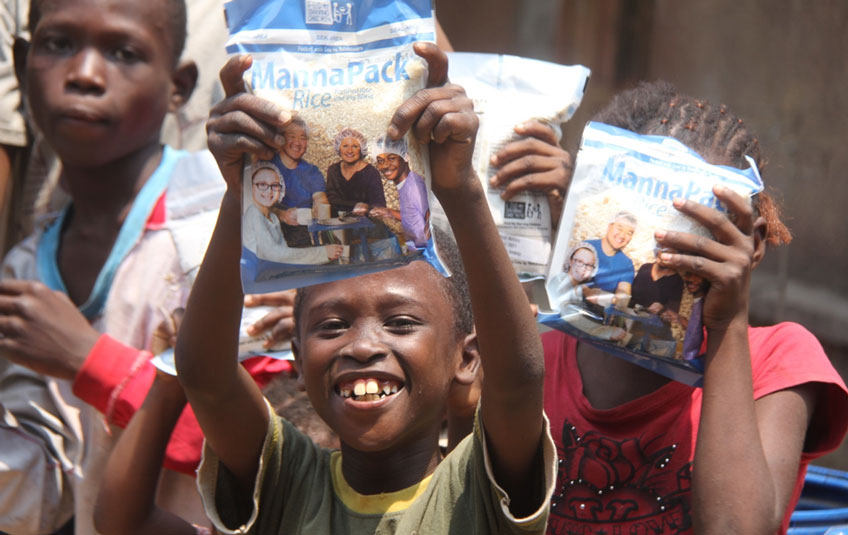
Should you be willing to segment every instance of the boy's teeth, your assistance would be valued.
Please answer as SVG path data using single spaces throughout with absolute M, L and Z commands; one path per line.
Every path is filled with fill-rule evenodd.
M 339 385 L 338 390 L 339 394 L 344 398 L 351 398 L 357 401 L 376 401 L 399 391 L 400 386 L 393 381 L 382 381 L 372 378 L 366 379 L 357 379 L 351 383 L 344 383 Z
M 374 379 L 369 379 L 366 383 L 365 385 L 367 394 L 376 394 L 378 393 L 380 389 L 378 384 L 377 381 L 373 380 Z

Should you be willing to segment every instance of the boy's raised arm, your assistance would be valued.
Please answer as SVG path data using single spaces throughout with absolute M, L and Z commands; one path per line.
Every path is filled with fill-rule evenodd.
M 243 488 L 252 489 L 268 421 L 268 410 L 257 386 L 237 361 L 238 347 L 238 329 L 243 301 L 239 271 L 241 248 L 241 175 L 244 155 L 251 152 L 269 160 L 274 155 L 271 147 L 279 144 L 277 130 L 291 119 L 289 115 L 275 105 L 245 92 L 242 74 L 251 64 L 248 55 L 230 59 L 221 72 L 221 79 L 227 98 L 213 108 L 207 127 L 209 145 L 227 183 L 227 191 L 222 201 L 217 224 L 190 296 L 176 346 L 178 376 L 209 445 Z
M 478 122 L 471 103 L 459 86 L 447 84 L 447 57 L 433 45 L 419 43 L 415 51 L 429 62 L 430 74 L 429 87 L 419 92 L 399 108 L 389 129 L 389 136 L 398 137 L 411 128 L 418 139 L 431 139 L 430 148 L 433 189 L 445 210 L 456 238 L 468 277 L 480 353 L 485 373 L 483 384 L 480 411 L 497 481 L 512 497 L 511 508 L 514 514 L 531 513 L 539 507 L 539 498 L 528 491 L 539 478 L 534 465 L 543 431 L 543 387 L 544 365 L 543 352 L 534 317 L 491 216 L 482 186 L 470 165 Z

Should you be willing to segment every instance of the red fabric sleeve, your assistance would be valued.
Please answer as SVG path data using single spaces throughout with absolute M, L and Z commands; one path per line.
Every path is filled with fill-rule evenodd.
M 73 393 L 78 397 L 104 414 L 109 422 L 124 427 L 143 401 L 155 375 L 155 368 L 147 362 L 152 355 L 148 352 L 139 350 L 126 345 L 104 334 L 99 337 L 73 382 Z
M 265 387 L 277 374 L 293 374 L 295 371 L 292 361 L 276 359 L 264 356 L 256 356 L 243 361 L 242 364 L 247 370 L 261 389 Z
M 749 330 L 754 380 L 754 398 L 758 399 L 773 392 L 809 383 L 815 383 L 819 385 L 815 409 L 808 428 L 804 457 L 808 460 L 821 456 L 837 448 L 848 431 L 848 391 L 843 380 L 833 367 L 819 342 L 812 333 L 800 325 L 787 322 L 766 328 L 753 328 Z
M 120 427 L 125 427 L 133 415 L 141 406 L 154 379 L 156 369 L 149 361 L 151 354 L 125 345 L 106 335 L 101 335 L 73 382 L 73 393 L 78 397 L 104 414 L 107 421 Z M 168 444 L 163 467 L 193 476 L 201 458 L 203 435 L 191 407 L 187 405 L 177 422 Z M 261 389 L 278 373 L 291 373 L 293 369 L 290 362 L 263 357 L 254 357 L 243 363 Z

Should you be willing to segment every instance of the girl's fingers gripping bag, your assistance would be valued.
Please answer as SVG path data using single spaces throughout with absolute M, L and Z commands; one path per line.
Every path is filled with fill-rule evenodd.
M 679 381 L 694 385 L 699 384 L 702 377 L 701 354 L 703 338 L 701 307 L 709 283 L 693 273 L 677 271 L 661 265 L 657 260 L 660 251 L 654 238 L 655 230 L 666 229 L 712 237 L 704 227 L 678 212 L 671 204 L 675 198 L 685 198 L 726 212 L 725 208 L 713 195 L 713 186 L 720 184 L 748 197 L 762 191 L 763 186 L 755 164 L 745 170 L 710 164 L 674 138 L 639 134 L 592 121 L 585 128 L 548 272 L 546 287 L 551 311 L 540 315 L 539 321 L 597 345 L 612 353 Z
M 463 86 L 473 102 L 480 123 L 473 159 L 474 168 L 483 185 L 492 214 L 516 271 L 523 278 L 544 276 L 550 256 L 553 231 L 546 192 L 541 190 L 525 190 L 507 200 L 500 198 L 504 188 L 491 187 L 489 181 L 500 168 L 491 164 L 490 157 L 507 144 L 522 139 L 514 130 L 517 125 L 530 121 L 537 121 L 550 125 L 559 140 L 561 136 L 560 125 L 570 119 L 581 102 L 590 72 L 588 68 L 579 65 L 567 66 L 534 59 L 505 55 L 461 52 L 449 54 L 449 76 L 452 82 Z M 447 220 L 434 199 L 434 223 L 447 228 Z
M 429 226 L 429 160 L 426 144 L 418 143 L 411 134 L 396 142 L 385 135 L 396 108 L 427 83 L 427 64 L 413 52 L 413 42 L 435 40 L 434 16 L 430 0 L 334 2 L 327 0 L 234 0 L 224 4 L 230 35 L 226 50 L 232 54 L 250 53 L 254 64 L 245 74 L 246 85 L 256 94 L 295 112 L 292 121 L 280 132 L 282 148 L 270 161 L 246 161 L 243 174 L 242 277 L 245 292 L 255 293 L 292 288 L 387 269 L 420 258 L 429 259 L 439 270 Z

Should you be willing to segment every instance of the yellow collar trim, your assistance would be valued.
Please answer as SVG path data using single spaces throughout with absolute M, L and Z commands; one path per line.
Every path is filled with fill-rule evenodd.
M 332 453 L 330 461 L 333 486 L 336 493 L 345 506 L 355 513 L 364 514 L 382 514 L 402 511 L 408 508 L 427 488 L 432 478 L 432 474 L 412 486 L 394 492 L 371 495 L 364 495 L 359 493 L 347 484 L 342 473 L 341 458 L 341 453 L 337 451 Z

